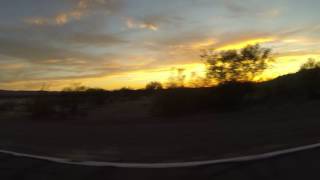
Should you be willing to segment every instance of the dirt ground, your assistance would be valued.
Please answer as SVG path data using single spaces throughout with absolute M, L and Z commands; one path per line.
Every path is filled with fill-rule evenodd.
M 149 112 L 150 104 L 150 99 L 139 100 L 117 103 L 99 108 L 91 111 L 87 115 L 70 120 L 49 121 L 17 119 L 13 120 L 4 118 L 0 122 L 0 148 L 20 152 L 69 158 L 77 160 L 89 160 L 123 162 L 170 162 L 214 159 L 259 153 L 291 147 L 319 142 L 320 138 L 320 125 L 319 112 L 320 102 L 311 102 L 303 104 L 289 104 L 285 106 L 271 107 L 256 107 L 239 112 L 219 114 L 200 114 L 196 115 L 170 118 L 152 116 Z

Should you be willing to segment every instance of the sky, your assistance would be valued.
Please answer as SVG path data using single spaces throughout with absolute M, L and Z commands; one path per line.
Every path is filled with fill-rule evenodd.
M 200 59 L 201 50 L 206 49 L 226 50 L 231 49 L 238 49 L 248 44 L 260 43 L 264 47 L 272 48 L 276 60 L 264 74 L 265 79 L 297 71 L 302 63 L 309 58 L 320 59 L 320 0 L 314 0 L 203 0 L 33 0 L 1 0 L 0 5 L 0 89 L 17 90 L 38 90 L 45 86 L 52 90 L 58 90 L 75 83 L 87 86 L 109 89 L 115 89 L 123 87 L 140 88 L 150 81 L 166 82 L 170 77 L 176 75 L 178 69 L 184 69 L 185 76 L 192 78 L 195 74 L 200 77 L 205 74 L 204 62 Z

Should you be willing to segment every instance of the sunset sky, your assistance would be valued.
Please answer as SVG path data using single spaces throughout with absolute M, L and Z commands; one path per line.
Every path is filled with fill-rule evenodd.
M 264 77 L 268 78 L 297 71 L 300 65 L 310 57 L 320 59 L 320 0 L 314 0 L 174 0 L 1 0 L 0 5 L 0 89 L 23 90 L 38 90 L 45 84 L 52 90 L 57 90 L 74 83 L 80 83 L 86 86 L 113 89 L 124 87 L 139 88 L 151 81 L 158 81 L 165 82 L 168 78 L 176 73 L 176 69 L 185 69 L 185 74 L 189 76 L 194 72 L 201 77 L 204 73 L 205 68 L 199 56 L 202 49 L 213 48 L 219 50 L 238 49 L 248 44 L 261 43 L 262 46 L 272 48 L 278 60 L 265 73 Z

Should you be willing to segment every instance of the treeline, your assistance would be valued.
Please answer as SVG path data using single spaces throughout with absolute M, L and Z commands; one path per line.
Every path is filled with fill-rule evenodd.
M 122 88 L 117 90 L 109 91 L 103 89 L 86 87 L 79 84 L 74 84 L 58 92 L 49 92 L 44 89 L 29 96 L 26 96 L 24 101 L 10 101 L 0 104 L 0 111 L 7 111 L 19 107 L 33 119 L 64 119 L 73 117 L 86 115 L 89 110 L 103 106 L 111 105 L 115 102 L 119 102 L 135 100 L 145 96 L 152 100 L 152 105 L 145 110 L 152 110 L 153 115 L 160 116 L 172 116 L 187 115 L 192 113 L 211 112 L 227 112 L 240 110 L 249 107 L 259 105 L 263 105 L 272 107 L 286 103 L 295 102 L 301 102 L 320 99 L 320 62 L 312 59 L 302 65 L 300 71 L 295 74 L 286 75 L 266 82 L 254 82 L 254 78 L 261 73 L 268 67 L 268 63 L 273 61 L 271 50 L 262 48 L 258 45 L 249 46 L 239 50 L 232 50 L 217 52 L 208 51 L 202 56 L 207 64 L 207 77 L 197 82 L 201 83 L 195 88 L 185 87 L 183 71 L 179 70 L 177 77 L 171 77 L 165 85 L 158 82 L 149 82 L 144 89 L 135 90 L 128 88 Z
M 75 86 L 69 87 L 60 92 L 39 91 L 36 95 L 30 96 L 23 101 L 19 97 L 17 102 L 10 100 L 0 105 L 0 110 L 2 114 L 6 111 L 14 111 L 18 106 L 19 111 L 25 112 L 31 119 L 37 120 L 63 120 L 72 118 L 85 116 L 90 110 L 101 107 L 106 107 L 116 102 L 121 102 L 137 100 L 143 97 L 149 98 L 152 102 L 150 107 L 146 107 L 146 111 L 151 111 L 154 116 L 181 116 L 200 113 L 216 113 L 236 111 L 256 106 L 275 107 L 290 103 L 302 103 L 320 99 L 320 64 L 311 59 L 308 63 L 304 64 L 299 72 L 279 77 L 273 80 L 262 82 L 243 82 L 233 81 L 222 83 L 218 86 L 197 88 L 180 87 L 164 89 L 160 83 L 152 82 L 146 88 L 138 90 L 134 90 L 127 88 L 111 91 Z
M 134 90 L 127 88 L 117 89 L 119 90 L 108 91 L 103 89 L 95 88 L 90 88 L 83 86 L 77 85 L 73 85 L 66 88 L 59 92 L 39 91 L 37 96 L 34 96 L 27 101 L 26 105 L 27 109 L 26 110 L 32 118 L 39 118 L 41 119 L 46 118 L 50 119 L 51 118 L 55 119 L 60 118 L 70 118 L 80 116 L 84 116 L 92 109 L 98 108 L 102 106 L 106 106 L 116 102 L 121 102 L 133 100 L 137 99 L 144 96 L 148 96 L 151 92 L 148 90 L 143 89 L 141 90 Z
M 271 108 L 284 105 L 289 103 L 294 104 L 308 102 L 315 100 L 320 100 L 320 63 L 312 59 L 302 65 L 300 71 L 294 74 L 285 75 L 269 81 L 264 82 L 240 81 L 230 81 L 222 83 L 217 86 L 204 88 L 174 88 L 159 92 L 156 96 L 153 111 L 156 114 L 162 116 L 177 116 L 205 112 L 214 112 L 218 113 L 223 112 L 229 112 L 236 111 L 255 106 L 263 106 Z

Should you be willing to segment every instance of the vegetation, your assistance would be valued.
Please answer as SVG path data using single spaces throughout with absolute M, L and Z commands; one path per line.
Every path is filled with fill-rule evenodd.
M 52 92 L 40 90 L 38 94 L 33 97 L 31 97 L 27 104 L 27 110 L 33 119 L 52 119 L 61 118 L 72 117 L 80 115 L 84 115 L 86 111 L 92 107 L 97 107 L 101 105 L 105 104 L 109 96 L 108 92 L 102 89 L 90 88 L 83 86 L 79 84 L 74 84 L 69 87 L 64 88 L 61 92 Z
M 157 115 L 162 116 L 177 116 L 195 114 L 204 112 L 217 113 L 237 111 L 248 108 L 255 107 L 260 107 L 273 108 L 278 106 L 282 106 L 286 104 L 299 104 L 316 100 L 320 100 L 320 68 L 314 68 L 283 76 L 269 81 L 256 83 L 252 82 L 232 82 L 224 83 L 214 87 L 202 88 L 183 88 L 169 89 L 158 93 L 154 102 L 153 112 Z
M 111 91 L 101 89 L 84 87 L 80 84 L 73 84 L 72 86 L 65 88 L 60 92 L 50 92 L 42 90 L 32 96 L 28 102 L 26 108 L 32 118 L 51 119 L 49 118 L 72 117 L 81 115 L 91 109 L 114 102 L 129 101 L 148 96 L 153 103 L 152 107 L 152 111 L 155 115 L 164 116 L 177 116 L 205 112 L 226 112 L 235 111 L 258 105 L 273 107 L 287 103 L 296 102 L 300 102 L 320 99 L 320 63 L 313 59 L 311 59 L 301 66 L 301 70 L 295 74 L 286 75 L 267 82 L 252 82 L 254 77 L 267 67 L 267 62 L 271 61 L 270 49 L 261 48 L 258 44 L 253 46 L 248 46 L 241 50 L 224 51 L 210 55 L 202 56 L 207 58 L 208 62 L 208 77 L 220 82 L 217 86 L 206 87 L 188 88 L 184 86 L 185 80 L 185 76 L 182 69 L 177 70 L 177 76 L 170 78 L 165 90 L 161 83 L 156 81 L 148 83 L 144 89 L 134 90 L 127 88 Z M 0 111 L 6 111 L 15 105 L 3 103 L 0 107 Z M 236 65 L 240 67 L 233 69 Z
M 320 62 L 315 60 L 316 59 L 309 59 L 306 63 L 301 66 L 301 70 L 300 71 L 302 77 L 303 83 L 304 87 L 305 86 L 308 96 L 309 99 L 320 99 Z
M 13 110 L 14 110 L 14 109 L 16 105 L 17 104 L 11 101 L 4 101 L 6 102 L 2 102 L 0 105 L 0 112 L 8 111 Z
M 269 63 L 273 61 L 271 49 L 262 48 L 258 45 L 250 45 L 238 51 L 232 50 L 217 52 L 207 51 L 201 58 L 205 58 L 208 65 L 208 77 L 219 83 L 217 86 L 205 88 L 173 88 L 158 94 L 155 101 L 154 112 L 160 116 L 184 115 L 192 113 L 199 113 L 204 111 L 211 112 L 223 112 L 234 111 L 260 104 L 260 105 L 275 106 L 294 101 L 298 102 L 311 100 L 320 99 L 320 63 L 313 59 L 309 59 L 309 61 L 302 65 L 299 73 L 283 76 L 267 82 L 255 83 L 252 80 L 266 69 Z
M 308 60 L 308 61 L 301 66 L 300 71 L 308 70 L 312 69 L 316 69 L 320 68 L 320 61 L 316 61 L 315 59 L 311 58 L 309 59 Z
M 161 83 L 156 81 L 152 81 L 154 82 L 151 82 L 147 84 L 145 89 L 151 91 L 149 90 L 153 91 L 155 90 L 159 90 L 163 89 L 163 87 Z
M 217 52 L 213 50 L 204 51 L 201 57 L 207 62 L 208 66 L 208 70 L 207 74 L 208 78 L 212 79 L 218 83 L 223 83 L 235 81 L 240 81 L 244 82 L 247 81 L 251 81 L 265 70 L 268 66 L 269 62 L 273 61 L 271 51 L 271 49 L 265 48 L 261 48 L 259 44 L 254 45 L 249 45 L 244 48 L 240 50 L 233 50 L 221 51 Z
M 156 115 L 165 116 L 172 116 L 187 115 L 191 113 L 210 112 L 227 112 L 232 111 L 239 110 L 249 103 L 246 99 L 247 96 L 255 90 L 255 83 L 232 82 L 228 82 L 220 85 L 216 87 L 200 88 L 180 88 L 168 89 L 165 91 L 159 92 L 155 98 L 154 106 L 153 111 Z
M 171 76 L 171 78 L 170 76 L 166 85 L 166 87 L 170 89 L 171 88 L 180 88 L 185 87 L 185 85 L 186 75 L 184 73 L 185 69 L 179 68 L 178 70 L 177 68 L 177 72 L 176 74 Z

